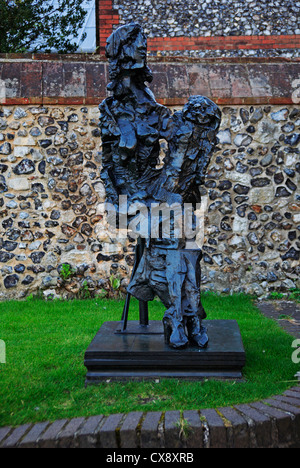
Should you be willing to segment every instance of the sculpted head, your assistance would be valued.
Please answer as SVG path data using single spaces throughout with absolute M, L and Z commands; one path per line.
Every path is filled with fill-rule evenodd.
M 212 130 L 217 130 L 219 127 L 221 119 L 221 113 L 217 105 L 212 101 L 206 97 L 202 96 L 191 96 L 188 102 L 183 109 L 183 117 L 188 120 L 198 125 L 208 127 Z
M 151 72 L 147 66 L 147 39 L 140 25 L 135 23 L 130 23 L 115 30 L 107 40 L 106 51 L 106 55 L 109 60 L 109 68 L 110 80 L 116 80 L 124 75 L 133 74 L 139 74 L 145 81 L 152 82 L 152 76 Z

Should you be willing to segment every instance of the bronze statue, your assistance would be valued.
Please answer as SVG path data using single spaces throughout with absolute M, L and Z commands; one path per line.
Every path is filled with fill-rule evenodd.
M 138 201 L 142 202 L 149 208 L 154 204 L 181 206 L 183 216 L 187 205 L 194 207 L 201 202 L 199 187 L 203 182 L 204 176 L 214 149 L 221 118 L 221 112 L 213 102 L 202 96 L 192 96 L 182 110 L 174 113 L 157 103 L 151 91 L 144 82 L 152 82 L 152 74 L 147 65 L 147 41 L 140 25 L 132 23 L 117 29 L 107 40 L 106 54 L 109 60 L 109 73 L 111 82 L 107 87 L 113 94 L 100 104 L 100 122 L 103 146 L 103 165 L 101 176 L 105 184 L 108 201 L 118 209 L 119 195 L 127 195 L 129 204 Z M 158 296 L 167 309 L 163 320 L 166 344 L 174 348 L 182 348 L 189 344 L 204 348 L 208 345 L 208 337 L 201 321 L 207 316 L 201 303 L 200 290 L 201 271 L 200 269 L 201 249 L 188 243 L 182 232 L 180 236 L 175 235 L 166 237 L 159 235 L 145 239 L 139 238 L 136 251 L 136 261 L 133 270 L 122 320 L 126 329 L 130 294 L 140 300 L 140 311 L 143 315 L 142 324 L 147 324 L 147 303 Z M 162 139 L 166 140 L 168 148 L 162 167 L 159 167 L 160 143 Z

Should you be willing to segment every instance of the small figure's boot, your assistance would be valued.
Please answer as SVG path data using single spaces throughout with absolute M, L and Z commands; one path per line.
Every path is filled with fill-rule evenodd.
M 190 317 L 186 318 L 186 325 L 188 333 L 188 337 L 191 342 L 195 344 L 199 347 L 203 349 L 207 347 L 209 339 L 207 334 L 207 330 L 205 327 L 201 326 L 201 320 L 196 316 L 194 317 Z
M 185 347 L 188 343 L 188 339 L 185 333 L 182 323 L 175 320 L 169 316 L 165 316 L 163 319 L 165 342 L 165 343 L 171 347 L 176 349 Z

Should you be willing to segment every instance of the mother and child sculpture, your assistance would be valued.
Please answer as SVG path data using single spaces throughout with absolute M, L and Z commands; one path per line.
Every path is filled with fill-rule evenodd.
M 109 74 L 110 82 L 107 88 L 112 94 L 100 104 L 100 126 L 102 135 L 103 155 L 101 176 L 106 188 L 107 201 L 119 209 L 119 197 L 126 195 L 128 204 L 138 201 L 149 207 L 153 204 L 180 204 L 184 213 L 185 206 L 195 206 L 201 202 L 200 188 L 217 141 L 216 136 L 221 122 L 221 112 L 214 102 L 203 96 L 191 96 L 183 109 L 172 114 L 169 109 L 157 103 L 153 94 L 146 84 L 152 82 L 153 76 L 147 64 L 147 39 L 140 25 L 131 23 L 115 30 L 107 40 L 106 53 L 109 63 Z M 191 248 L 185 237 L 161 236 L 137 240 L 136 259 L 129 286 L 126 304 L 122 319 L 126 322 L 128 311 L 128 298 L 132 295 L 140 301 L 140 309 L 147 313 L 147 302 L 158 296 L 166 308 L 163 320 L 165 341 L 169 346 L 176 349 L 185 347 L 190 344 L 202 348 L 207 347 L 209 341 L 206 328 L 201 324 L 206 315 L 201 302 L 200 289 L 201 274 L 200 263 L 202 256 L 201 250 L 197 245 Z M 161 144 L 162 139 L 167 143 L 167 151 L 161 168 L 160 162 Z

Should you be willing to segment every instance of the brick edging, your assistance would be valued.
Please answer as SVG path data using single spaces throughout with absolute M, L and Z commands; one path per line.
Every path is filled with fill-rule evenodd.
M 257 402 L 230 407 L 213 409 L 157 412 L 133 412 L 126 414 L 114 414 L 106 417 L 102 415 L 85 418 L 79 418 L 59 420 L 52 423 L 48 422 L 22 425 L 16 428 L 6 427 L 0 428 L 0 448 L 280 448 L 300 448 L 300 384 L 277 396 Z
M 191 37 L 186 36 L 174 37 L 148 37 L 148 50 L 151 52 L 159 51 L 208 50 L 260 50 L 273 49 L 296 49 L 300 47 L 300 35 L 286 35 L 266 36 L 262 35 L 258 36 L 252 35 L 254 36 L 217 36 L 205 37 L 201 36 Z

